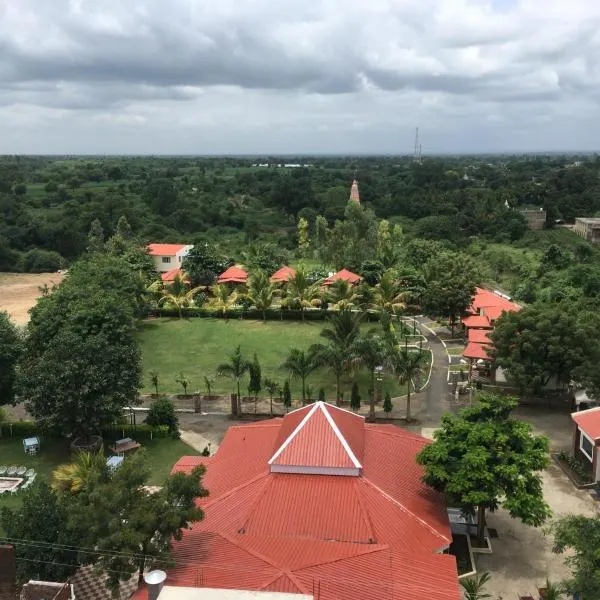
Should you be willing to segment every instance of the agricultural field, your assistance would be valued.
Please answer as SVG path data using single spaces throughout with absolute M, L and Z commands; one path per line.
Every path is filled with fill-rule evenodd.
M 156 370 L 159 374 L 159 390 L 163 393 L 184 393 L 176 380 L 182 371 L 190 381 L 189 391 L 199 390 L 206 394 L 204 376 L 215 378 L 213 393 L 228 394 L 233 391 L 233 381 L 228 377 L 215 377 L 218 365 L 228 361 L 229 354 L 239 345 L 246 360 L 252 360 L 255 352 L 261 365 L 263 378 L 270 378 L 282 384 L 289 374 L 279 367 L 285 360 L 291 348 L 295 347 L 306 351 L 313 343 L 321 343 L 320 332 L 325 326 L 325 322 L 284 322 L 196 318 L 192 319 L 160 319 L 144 321 L 140 326 L 138 337 L 142 351 L 143 367 L 143 392 L 148 393 L 153 391 L 149 373 Z M 323 387 L 328 397 L 335 397 L 335 376 L 324 369 L 318 369 L 307 380 L 313 391 L 313 399 L 317 396 L 319 388 Z M 370 376 L 365 369 L 360 369 L 353 375 L 347 375 L 342 380 L 342 391 L 349 400 L 352 383 L 358 381 L 362 399 L 366 402 L 370 385 Z M 394 396 L 402 394 L 404 389 L 393 377 L 385 376 L 383 386 Z M 293 397 L 301 397 L 301 381 L 291 380 L 290 384 Z M 242 384 L 242 394 L 246 392 L 247 378 Z M 364 325 L 368 329 L 374 325 Z

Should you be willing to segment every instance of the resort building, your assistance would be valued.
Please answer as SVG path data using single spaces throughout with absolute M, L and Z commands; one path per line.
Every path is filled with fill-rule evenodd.
M 153 257 L 156 270 L 161 273 L 172 271 L 181 267 L 183 259 L 193 247 L 193 245 L 177 244 L 165 244 L 153 243 L 148 245 L 148 254 Z
M 600 218 L 576 218 L 573 231 L 586 240 L 593 243 L 597 243 L 600 242 Z
M 197 500 L 206 514 L 203 520 L 192 525 L 174 545 L 175 568 L 167 571 L 165 585 L 171 588 L 207 588 L 257 591 L 275 599 L 280 594 L 300 594 L 320 600 L 423 600 L 459 600 L 460 595 L 455 557 L 446 553 L 452 540 L 445 498 L 422 483 L 423 469 L 416 463 L 416 455 L 429 441 L 394 425 L 366 423 L 364 417 L 322 402 L 316 402 L 278 419 L 230 427 L 214 457 L 190 456 L 179 459 L 173 472 L 189 472 L 200 463 L 207 467 L 203 482 L 211 495 Z M 147 600 L 150 590 L 141 588 L 134 599 Z M 204 594 L 173 595 L 167 598 L 205 598 Z

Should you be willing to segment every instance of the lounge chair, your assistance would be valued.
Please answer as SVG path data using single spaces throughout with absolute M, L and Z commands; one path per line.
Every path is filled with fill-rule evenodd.
M 5 474 L 7 470 L 7 466 L 3 465 L 1 465 L 0 468 L 0 475 L 4 475 Z
M 17 466 L 13 466 L 15 465 L 8 467 L 6 474 L 9 476 L 15 475 L 16 474 Z
M 35 471 L 32 467 L 25 472 L 25 476 L 26 478 L 30 478 L 34 476 L 35 475 Z
M 24 475 L 27 469 L 23 466 L 19 466 L 16 471 L 16 473 L 19 477 L 20 476 Z

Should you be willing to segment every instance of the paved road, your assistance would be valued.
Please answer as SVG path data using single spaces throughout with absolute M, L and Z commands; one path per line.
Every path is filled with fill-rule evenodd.
M 449 398 L 447 378 L 448 368 L 448 356 L 444 347 L 439 338 L 421 326 L 422 332 L 428 340 L 430 348 L 433 354 L 433 366 L 429 385 L 424 391 L 414 395 L 411 401 L 413 417 L 419 420 L 421 427 L 438 427 L 442 414 L 451 411 L 452 406 Z M 430 321 L 427 317 L 416 318 L 420 324 Z

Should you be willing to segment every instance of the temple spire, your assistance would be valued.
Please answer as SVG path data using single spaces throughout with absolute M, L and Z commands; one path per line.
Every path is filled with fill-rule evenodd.
M 360 200 L 357 179 L 356 181 L 356 177 L 353 181 L 351 188 L 350 195 L 350 201 L 353 201 L 360 205 Z

